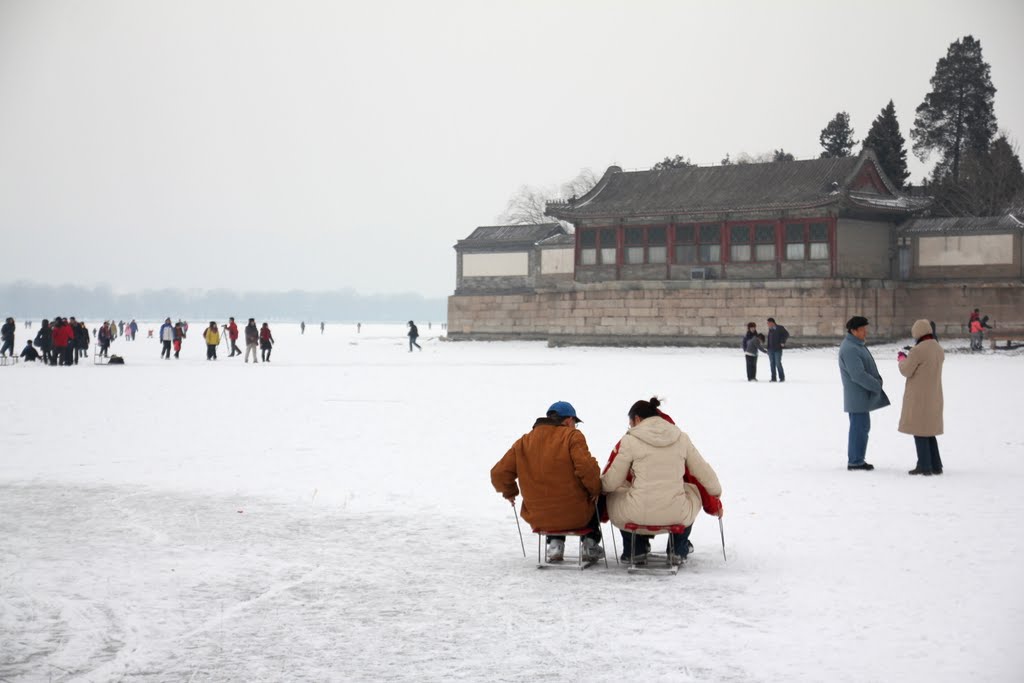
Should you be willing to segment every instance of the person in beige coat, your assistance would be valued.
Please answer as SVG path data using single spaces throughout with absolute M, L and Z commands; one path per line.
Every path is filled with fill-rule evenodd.
M 602 489 L 607 495 L 607 511 L 613 525 L 620 529 L 626 551 L 622 559 L 629 562 L 632 534 L 624 530 L 625 524 L 631 522 L 641 525 L 663 525 L 678 524 L 687 526 L 685 533 L 673 535 L 674 553 L 680 561 L 686 557 L 689 548 L 688 539 L 692 525 L 703 506 L 698 486 L 682 481 L 687 471 L 713 496 L 721 496 L 722 490 L 716 474 L 685 433 L 658 414 L 659 399 L 635 402 L 628 412 L 630 428 L 620 441 L 618 453 L 602 477 Z M 635 562 L 644 561 L 649 550 L 649 539 L 645 536 L 643 542 L 637 537 L 637 556 L 632 558 Z
M 917 452 L 917 466 L 909 471 L 909 475 L 923 475 L 942 474 L 943 468 L 936 437 L 943 434 L 943 411 L 942 368 L 944 360 L 944 351 L 934 338 L 929 320 L 921 319 L 913 324 L 911 332 L 917 344 L 906 354 L 899 352 L 899 371 L 906 379 L 902 410 L 898 430 L 902 433 L 913 435 Z

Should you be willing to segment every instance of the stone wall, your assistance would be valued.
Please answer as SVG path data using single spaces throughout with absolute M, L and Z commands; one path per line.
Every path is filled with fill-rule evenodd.
M 905 339 L 913 320 L 925 316 L 938 322 L 940 334 L 957 335 L 970 310 L 977 306 L 1003 326 L 1024 327 L 1024 283 L 990 284 L 963 283 L 932 284 L 900 283 L 889 280 L 803 280 L 749 281 L 688 281 L 575 283 L 571 286 L 520 294 L 456 295 L 449 298 L 448 338 L 452 340 L 487 339 L 542 339 L 554 344 L 664 345 L 733 344 L 742 334 L 748 321 L 755 321 L 761 329 L 769 315 L 789 329 L 794 345 L 834 343 L 843 334 L 845 320 L 861 313 L 871 319 L 873 339 Z

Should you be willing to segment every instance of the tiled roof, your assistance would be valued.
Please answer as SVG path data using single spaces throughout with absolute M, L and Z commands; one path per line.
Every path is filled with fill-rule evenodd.
M 511 246 L 516 245 L 531 246 L 539 241 L 555 235 L 566 234 L 566 230 L 560 223 L 552 223 L 515 225 L 489 226 L 478 226 L 467 238 L 459 241 L 457 246 Z
M 960 234 L 972 233 L 1001 232 L 1024 229 L 1024 223 L 1009 214 L 1001 216 L 989 217 L 964 217 L 920 218 L 912 219 L 901 226 L 898 232 L 902 235 L 916 234 L 920 235 Z
M 557 246 L 566 246 L 575 247 L 575 235 L 566 233 L 567 234 L 557 234 L 539 241 L 536 243 L 540 246 L 546 247 Z
M 867 151 L 856 157 L 819 159 L 798 161 L 623 172 L 619 167 L 611 166 L 593 190 L 573 202 L 548 203 L 548 215 L 569 220 L 581 217 L 713 213 L 717 212 L 808 208 L 843 203 L 857 174 L 865 162 L 877 165 L 873 152 Z M 861 202 L 876 200 L 898 200 L 904 196 L 875 194 L 861 190 L 857 192 Z M 900 211 L 911 210 L 910 203 L 897 201 L 892 204 L 871 207 Z M 892 187 L 879 168 L 879 174 L 888 188 Z

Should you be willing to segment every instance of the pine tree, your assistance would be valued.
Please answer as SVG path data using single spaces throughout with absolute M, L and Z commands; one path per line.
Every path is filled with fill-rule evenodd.
M 968 150 L 961 159 L 959 180 L 954 179 L 950 173 L 939 176 L 933 186 L 935 201 L 933 211 L 939 215 L 966 216 L 989 216 L 1005 214 L 1024 202 L 1024 170 L 1016 150 L 1004 134 L 996 139 L 987 151 L 979 153 Z
M 777 162 L 794 161 L 795 159 L 794 155 L 785 151 L 785 150 L 781 148 L 773 151 L 772 158 L 772 162 Z
M 982 59 L 981 43 L 969 35 L 950 44 L 946 56 L 938 61 L 934 75 L 930 81 L 932 89 L 918 107 L 911 135 L 915 155 L 923 161 L 935 150 L 943 154 L 935 177 L 947 171 L 955 182 L 960 180 L 962 159 L 968 151 L 981 154 L 987 152 L 997 131 L 994 109 L 994 97 L 996 90 L 991 81 L 989 65 Z
M 820 133 L 819 141 L 824 150 L 820 158 L 839 158 L 851 156 L 852 147 L 857 143 L 853 138 L 854 132 L 850 125 L 848 112 L 839 112 Z
M 869 132 L 863 142 L 863 146 L 874 151 L 883 170 L 896 186 L 902 188 L 906 180 L 910 175 L 907 169 L 907 153 L 905 147 L 905 140 L 900 131 L 893 102 L 891 99 L 887 106 L 883 108 L 872 124 Z

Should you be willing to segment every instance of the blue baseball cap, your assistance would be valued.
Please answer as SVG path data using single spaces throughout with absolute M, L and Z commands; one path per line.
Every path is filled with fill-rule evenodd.
M 578 417 L 574 408 L 570 403 L 563 401 L 559 401 L 552 404 L 548 409 L 548 413 L 555 413 L 562 418 L 572 417 L 576 423 L 582 423 L 582 420 Z

